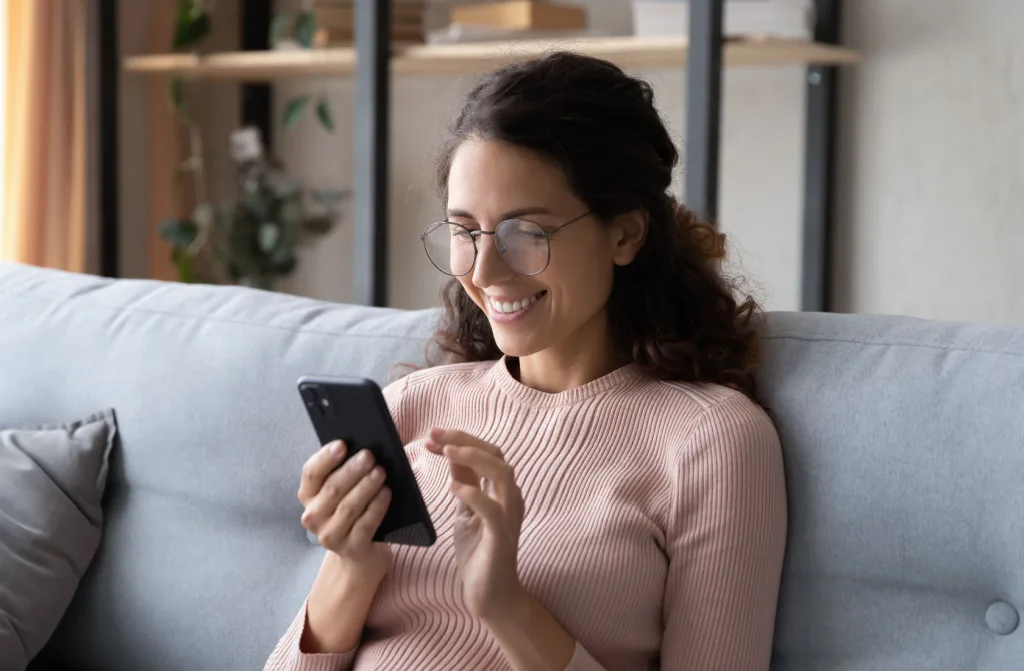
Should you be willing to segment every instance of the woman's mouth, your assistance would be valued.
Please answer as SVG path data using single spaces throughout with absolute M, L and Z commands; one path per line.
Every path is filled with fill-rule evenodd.
M 525 316 L 548 292 L 542 291 L 532 295 L 516 298 L 487 296 L 486 298 L 491 318 L 495 321 L 505 323 L 517 320 Z

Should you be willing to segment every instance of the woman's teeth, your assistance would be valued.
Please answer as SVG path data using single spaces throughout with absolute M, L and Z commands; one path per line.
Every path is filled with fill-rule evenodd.
M 500 301 L 493 298 L 488 298 L 493 309 L 499 313 L 508 314 L 517 312 L 524 310 L 539 299 L 540 295 L 512 302 L 504 301 Z

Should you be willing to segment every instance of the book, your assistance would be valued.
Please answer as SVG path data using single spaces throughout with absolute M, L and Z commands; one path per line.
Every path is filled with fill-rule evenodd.
M 474 26 L 509 29 L 532 30 L 580 30 L 586 28 L 586 12 L 584 8 L 575 5 L 533 0 L 504 0 L 495 2 L 486 2 L 453 6 L 451 10 L 451 23 L 466 26 Z

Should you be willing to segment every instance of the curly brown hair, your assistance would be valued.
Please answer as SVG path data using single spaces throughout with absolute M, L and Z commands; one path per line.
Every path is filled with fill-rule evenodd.
M 656 108 L 651 86 L 607 61 L 566 52 L 561 52 L 507 66 L 487 76 L 470 92 L 437 159 L 436 180 L 442 203 L 446 203 L 448 178 L 455 150 L 467 139 L 498 140 L 531 150 L 561 166 L 571 187 L 600 222 L 638 209 L 648 213 L 648 236 L 632 264 L 614 269 L 613 286 L 607 307 L 613 345 L 622 360 L 637 364 L 649 375 L 658 379 L 723 384 L 754 398 L 754 373 L 758 360 L 759 306 L 749 295 L 738 301 L 738 283 L 723 276 L 720 265 L 725 256 L 725 237 L 680 204 L 668 191 L 679 154 Z M 442 290 L 443 313 L 431 345 L 447 360 L 464 361 L 496 360 L 501 357 L 486 316 L 453 278 Z

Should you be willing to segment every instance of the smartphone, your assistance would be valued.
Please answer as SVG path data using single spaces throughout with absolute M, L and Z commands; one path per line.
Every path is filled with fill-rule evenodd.
M 382 466 L 386 474 L 385 482 L 392 492 L 389 508 L 374 537 L 374 541 L 416 546 L 430 546 L 436 542 L 436 533 L 403 446 L 379 386 L 371 378 L 304 376 L 298 380 L 298 389 L 321 446 L 339 439 L 345 442 L 347 449 L 343 463 L 363 449 L 371 450 L 376 464 Z

